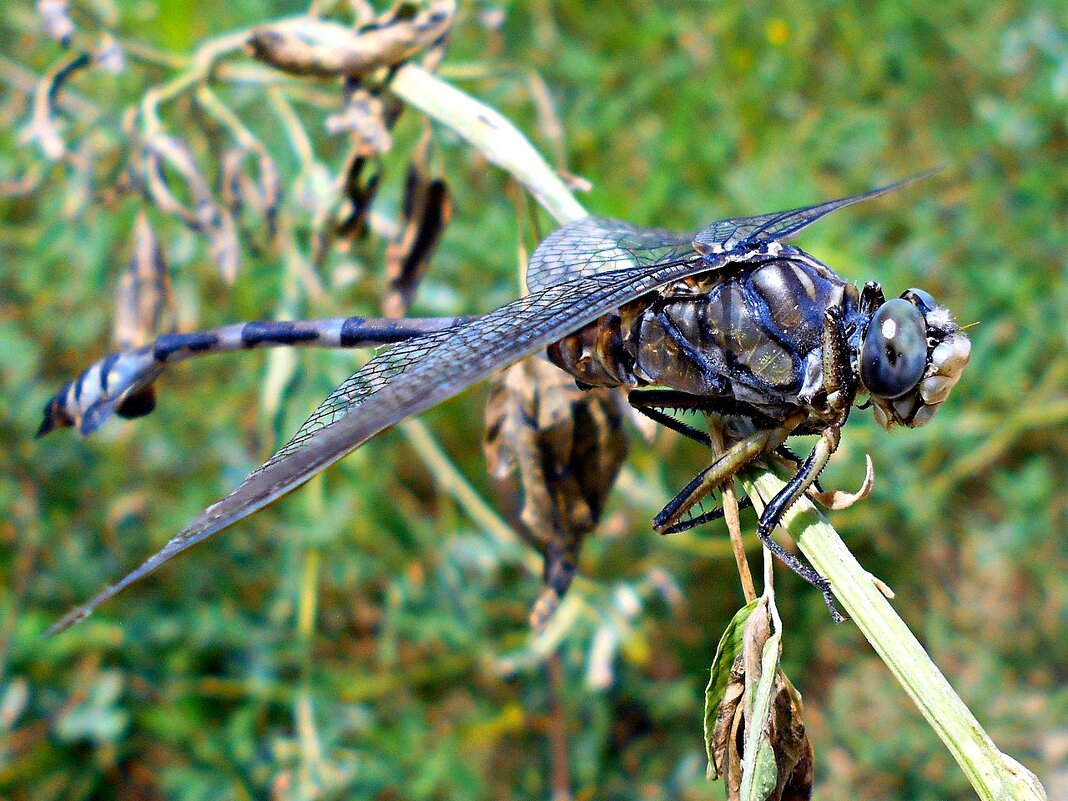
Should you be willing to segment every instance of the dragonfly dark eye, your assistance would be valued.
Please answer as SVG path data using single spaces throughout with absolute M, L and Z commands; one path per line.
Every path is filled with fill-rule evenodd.
M 922 314 L 913 304 L 901 299 L 893 299 L 881 306 L 873 316 L 863 343 L 861 358 L 861 380 L 872 395 L 890 399 L 898 398 L 916 386 L 922 377 L 927 359 L 926 323 Z

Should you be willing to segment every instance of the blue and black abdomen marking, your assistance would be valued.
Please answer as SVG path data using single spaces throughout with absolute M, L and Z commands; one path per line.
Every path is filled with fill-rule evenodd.
M 45 405 L 43 421 L 37 433 L 39 437 L 58 427 L 76 426 L 84 436 L 95 430 L 113 413 L 130 418 L 148 414 L 155 406 L 154 383 L 166 366 L 192 357 L 233 351 L 284 346 L 343 348 L 375 347 L 392 344 L 455 326 L 473 318 L 457 317 L 400 319 L 351 317 L 301 321 L 253 321 L 198 332 L 162 335 L 150 344 L 130 350 L 111 354 L 91 366 L 61 388 Z

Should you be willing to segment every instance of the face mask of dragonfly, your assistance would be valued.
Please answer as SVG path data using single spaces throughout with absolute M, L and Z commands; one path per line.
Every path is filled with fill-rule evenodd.
M 884 428 L 889 429 L 896 423 L 910 427 L 919 427 L 928 423 L 961 376 L 970 354 L 970 342 L 957 326 L 948 310 L 938 305 L 926 291 L 910 288 L 899 298 L 878 305 L 865 329 L 860 350 L 860 379 L 864 388 L 870 395 L 875 417 Z M 873 297 L 872 301 L 878 303 L 882 297 Z
M 711 436 L 671 416 L 678 410 L 701 412 L 728 433 L 724 449 L 652 521 L 661 534 L 684 530 L 717 515 L 691 512 L 755 459 L 774 459 L 791 465 L 794 473 L 783 490 L 765 506 L 756 528 L 759 538 L 781 561 L 822 591 L 832 614 L 838 617 L 827 581 L 770 537 L 785 511 L 811 487 L 839 444 L 841 428 L 859 398 L 884 427 L 926 425 L 960 377 L 969 356 L 969 343 L 948 312 L 920 289 L 886 302 L 877 283 L 858 288 L 787 240 L 832 211 L 894 190 L 908 181 L 863 194 L 790 211 L 717 221 L 694 236 L 637 227 L 615 220 L 587 217 L 560 228 L 538 246 L 527 269 L 529 294 L 483 316 L 442 320 L 329 320 L 247 323 L 191 334 L 171 334 L 143 347 L 106 357 L 63 388 L 48 404 L 40 433 L 71 424 L 88 434 L 113 413 L 134 417 L 151 411 L 153 384 L 171 362 L 209 353 L 281 345 L 344 347 L 395 343 L 336 388 L 287 444 L 229 495 L 207 509 L 142 566 L 52 627 L 59 630 L 87 616 L 97 605 L 183 551 L 281 497 L 394 423 L 430 408 L 521 358 L 544 352 L 582 387 L 620 387 L 635 410 L 709 447 Z M 819 435 L 810 455 L 800 460 L 784 445 L 790 436 Z

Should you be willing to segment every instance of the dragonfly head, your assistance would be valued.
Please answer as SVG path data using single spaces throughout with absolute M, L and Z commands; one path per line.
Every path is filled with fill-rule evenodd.
M 898 298 L 885 302 L 876 309 L 864 334 L 860 352 L 860 376 L 863 387 L 870 395 L 876 418 L 886 430 L 897 424 L 917 428 L 928 423 L 960 377 L 970 355 L 970 342 L 958 326 L 949 311 L 936 303 L 930 294 L 920 289 L 909 289 Z

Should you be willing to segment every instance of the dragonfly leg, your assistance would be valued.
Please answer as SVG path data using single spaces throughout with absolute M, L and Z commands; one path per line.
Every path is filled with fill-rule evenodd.
M 760 428 L 775 428 L 780 424 L 776 419 L 762 415 L 750 406 L 736 401 L 730 396 L 699 396 L 673 390 L 645 388 L 631 390 L 626 399 L 636 411 L 698 443 L 712 448 L 712 441 L 708 434 L 670 415 L 666 410 L 690 410 L 721 415 L 736 415 L 747 418 Z
M 660 533 L 669 533 L 687 511 L 727 481 L 742 468 L 764 453 L 775 450 L 802 420 L 796 415 L 778 427 L 758 431 L 734 443 L 707 468 L 699 474 L 663 508 L 653 521 L 654 528 Z
M 856 377 L 852 371 L 850 353 L 840 306 L 831 306 L 825 312 L 822 345 L 823 390 L 825 395 L 828 412 L 834 417 L 834 424 L 839 425 L 844 422 L 856 392 Z
M 675 418 L 658 408 L 633 404 L 636 411 L 658 423 L 700 444 L 711 447 L 712 443 L 708 434 L 686 423 Z
M 687 519 L 679 521 L 673 525 L 662 533 L 672 534 L 681 533 L 692 529 L 709 522 L 720 519 L 724 517 L 724 510 L 721 505 L 716 508 Z M 752 501 L 747 497 L 743 497 L 738 502 L 738 508 L 743 509 L 752 507 Z
M 760 517 L 757 528 L 758 537 L 792 570 L 821 591 L 833 618 L 838 622 L 845 619 L 835 606 L 829 582 L 815 570 L 781 547 L 771 539 L 771 533 L 781 520 L 784 514 L 813 484 L 840 442 L 840 429 L 836 426 L 830 426 L 821 433 L 820 438 L 798 471 L 778 494 L 768 502 Z

